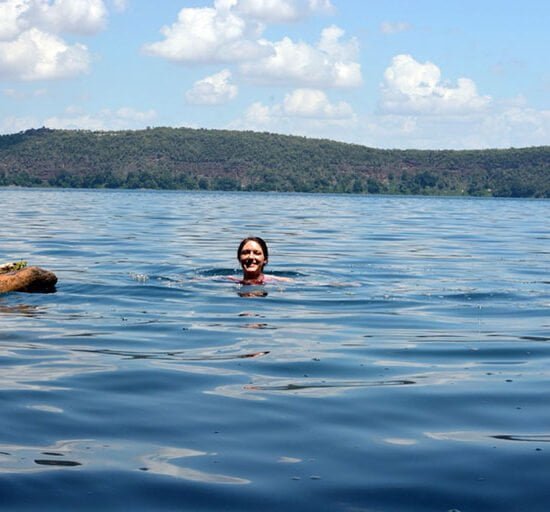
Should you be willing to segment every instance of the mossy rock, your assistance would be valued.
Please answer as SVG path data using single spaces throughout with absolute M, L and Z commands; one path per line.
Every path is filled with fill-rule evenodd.
M 28 264 L 27 261 L 21 260 L 23 261 L 5 263 L 0 265 L 0 274 L 2 274 L 17 271 L 27 267 Z
M 39 292 L 46 293 L 54 291 L 57 280 L 57 276 L 51 272 L 35 266 L 25 267 L 19 270 L 5 272 L 0 274 L 0 293 L 5 293 L 13 291 L 34 293 Z

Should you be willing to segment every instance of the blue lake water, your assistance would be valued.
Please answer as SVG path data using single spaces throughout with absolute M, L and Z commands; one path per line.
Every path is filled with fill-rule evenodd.
M 437 512 L 548 511 L 550 506 L 550 257 L 549 201 L 283 194 L 2 189 L 0 193 L 0 262 L 21 259 L 57 272 L 59 280 L 55 294 L 0 294 L 0 508 L 4 510 L 87 510 Z M 264 236 L 270 245 L 269 271 L 294 281 L 247 288 L 231 283 L 226 276 L 238 273 L 235 251 L 241 238 L 250 234 Z

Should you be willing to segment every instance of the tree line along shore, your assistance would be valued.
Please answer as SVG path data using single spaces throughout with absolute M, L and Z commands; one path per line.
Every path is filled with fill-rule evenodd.
M 327 140 L 258 132 L 177 128 L 152 128 L 130 131 L 55 130 L 43 128 L 0 136 L 0 186 L 95 188 L 128 188 L 221 190 L 389 194 L 457 195 L 550 198 L 550 146 L 523 148 L 473 150 L 397 150 L 379 149 Z

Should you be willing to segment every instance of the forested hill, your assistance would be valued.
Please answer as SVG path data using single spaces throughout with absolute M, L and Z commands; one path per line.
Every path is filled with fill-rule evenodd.
M 96 132 L 88 131 L 52 130 L 43 128 L 0 137 L 0 186 L 31 186 L 189 189 L 366 193 L 487 195 L 509 197 L 550 197 L 550 146 L 499 150 L 432 151 L 428 150 L 383 150 L 325 140 L 263 133 L 179 128 L 155 128 L 137 131 Z

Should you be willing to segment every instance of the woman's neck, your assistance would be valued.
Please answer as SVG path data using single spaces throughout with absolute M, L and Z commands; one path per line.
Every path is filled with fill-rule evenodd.
M 245 284 L 262 284 L 264 280 L 264 274 L 261 272 L 258 274 L 247 275 L 246 272 L 243 276 L 242 283 Z

